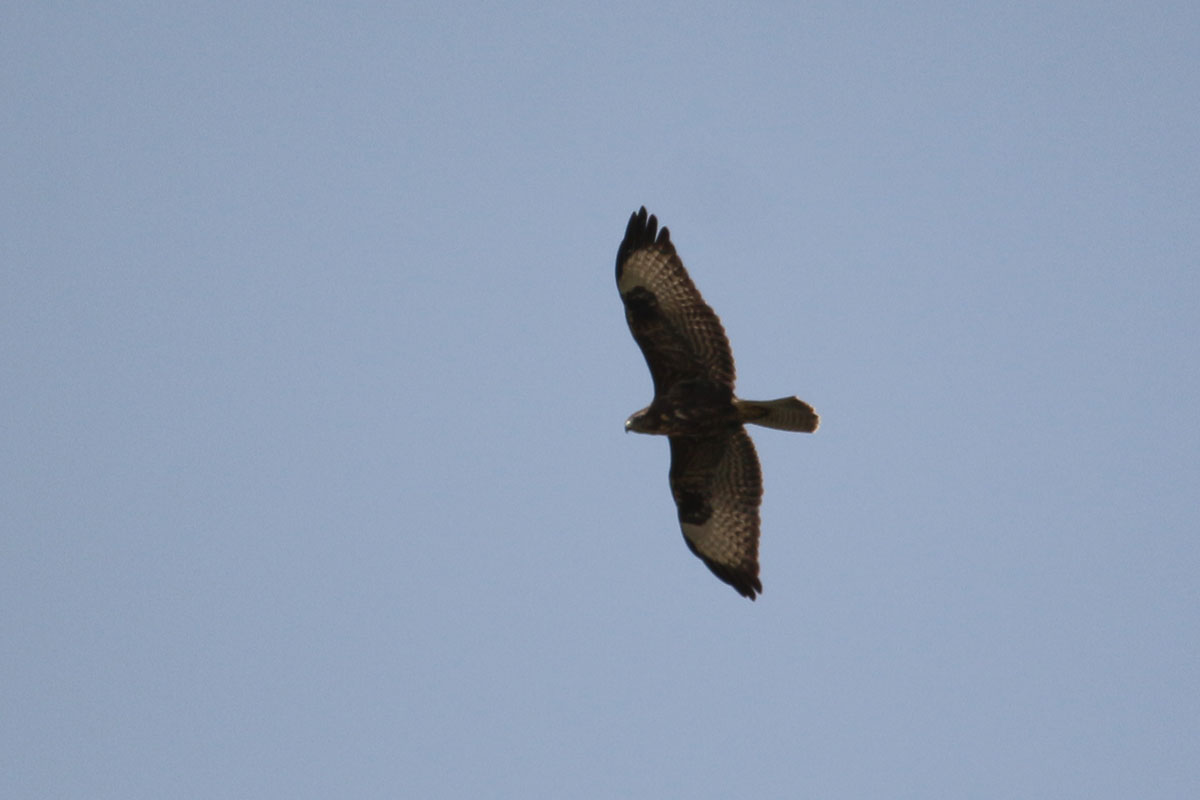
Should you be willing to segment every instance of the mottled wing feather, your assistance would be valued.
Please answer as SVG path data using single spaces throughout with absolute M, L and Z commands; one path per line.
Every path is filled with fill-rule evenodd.
M 727 386 L 732 393 L 735 373 L 730 345 L 718 317 L 705 302 L 688 275 L 673 246 L 667 227 L 658 230 L 657 219 L 644 208 L 632 215 L 617 255 L 616 277 L 631 332 L 642 350 L 653 378 L 656 396 L 667 394 L 679 381 L 700 381 Z
M 716 576 L 752 601 L 763 588 L 759 579 L 758 546 L 760 525 L 759 512 L 762 494 L 762 482 L 760 466 L 752 441 L 744 429 L 740 427 L 703 437 L 670 436 L 671 461 L 670 482 L 683 534 L 689 549 L 703 561 Z

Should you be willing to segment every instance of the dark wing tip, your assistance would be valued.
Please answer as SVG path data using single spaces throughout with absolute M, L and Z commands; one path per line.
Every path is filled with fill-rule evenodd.
M 733 587 L 739 594 L 754 601 L 757 593 L 762 593 L 763 589 L 761 582 L 757 574 L 757 564 L 752 571 L 748 569 L 741 569 L 712 560 L 701 553 L 685 535 L 684 540 L 691 552 L 703 562 L 717 578 Z
M 642 248 L 657 245 L 665 252 L 673 254 L 674 250 L 670 240 L 669 229 L 664 226 L 659 230 L 656 216 L 648 213 L 643 205 L 639 211 L 631 214 L 624 237 L 619 248 L 616 260 L 617 277 L 620 278 L 622 265 L 633 253 Z
M 704 562 L 717 577 L 731 586 L 741 595 L 748 598 L 753 602 L 756 598 L 756 594 L 763 591 L 761 582 L 757 575 L 753 574 L 748 571 L 735 569 L 701 558 Z

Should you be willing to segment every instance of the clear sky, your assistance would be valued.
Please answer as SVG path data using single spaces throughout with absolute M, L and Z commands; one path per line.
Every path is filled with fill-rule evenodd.
M 593 3 L 187 4 L 8 3 L 0 17 L 0 795 L 6 798 L 325 797 L 1185 798 L 1200 793 L 1200 4 L 1180 3 Z M 823 415 L 816 436 L 754 430 L 765 477 L 761 598 L 745 601 L 686 551 L 668 489 L 666 441 L 622 432 L 624 418 L 650 400 L 650 377 L 623 319 L 612 263 L 629 214 L 643 204 L 669 226 L 684 261 L 731 336 L 744 397 L 802 396 Z

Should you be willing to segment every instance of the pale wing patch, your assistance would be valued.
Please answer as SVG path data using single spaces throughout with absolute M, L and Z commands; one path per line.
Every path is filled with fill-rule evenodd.
M 665 253 L 653 246 L 642 249 L 632 255 L 624 265 L 618 280 L 618 290 L 623 295 L 638 286 L 652 290 L 668 281 L 672 266 L 672 254 Z

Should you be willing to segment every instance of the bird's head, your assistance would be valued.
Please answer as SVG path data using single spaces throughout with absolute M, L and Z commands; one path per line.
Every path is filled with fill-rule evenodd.
M 631 415 L 625 422 L 625 432 L 653 433 L 651 419 L 648 414 L 649 406 Z

